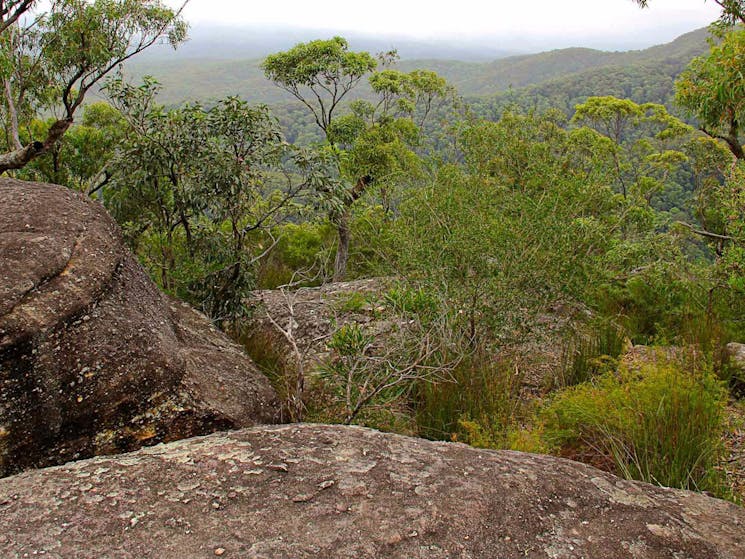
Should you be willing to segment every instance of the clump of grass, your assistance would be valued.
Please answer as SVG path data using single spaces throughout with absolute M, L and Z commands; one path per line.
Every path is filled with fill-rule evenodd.
M 722 476 L 716 467 L 721 458 L 725 408 L 727 393 L 722 384 L 709 370 L 699 371 L 684 370 L 679 363 L 660 359 L 634 368 L 624 368 L 601 374 L 592 381 L 561 391 L 539 414 L 543 439 L 554 452 L 600 466 L 611 465 L 619 475 L 660 485 L 695 490 L 705 490 L 726 497 Z
M 336 309 L 340 312 L 360 312 L 373 305 L 373 301 L 370 294 L 358 292 L 351 292 L 342 296 L 335 304 Z
M 591 326 L 589 332 L 582 332 L 570 337 L 562 350 L 562 355 L 559 367 L 551 381 L 550 389 L 560 389 L 586 382 L 601 372 L 615 365 L 617 359 L 624 349 L 625 338 L 621 329 L 613 323 L 608 321 L 599 321 Z
M 385 302 L 392 307 L 393 311 L 402 314 L 425 315 L 430 315 L 436 311 L 438 307 L 438 300 L 432 293 L 421 287 L 417 288 L 413 288 L 402 285 L 398 285 L 391 288 L 385 293 L 384 298 Z
M 508 362 L 499 362 L 478 354 L 464 358 L 452 372 L 452 381 L 422 384 L 416 396 L 416 420 L 419 434 L 426 438 L 438 440 L 454 440 L 485 448 L 503 448 L 508 446 L 509 433 L 523 412 L 524 402 L 520 395 L 521 377 L 520 371 Z
M 296 378 L 296 369 L 287 357 L 287 353 L 282 350 L 284 346 L 281 342 L 279 335 L 259 329 L 250 333 L 240 335 L 239 342 L 263 374 L 269 379 L 270 383 L 277 393 L 282 406 L 280 417 L 281 422 L 291 420 L 290 402 L 294 394 Z

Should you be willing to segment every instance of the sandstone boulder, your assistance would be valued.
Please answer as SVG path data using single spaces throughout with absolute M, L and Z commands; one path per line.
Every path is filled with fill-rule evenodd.
M 247 356 L 197 312 L 162 295 L 123 244 L 119 229 L 100 204 L 62 187 L 1 178 L 0 183 L 0 413 L 0 476 L 98 454 L 127 451 L 151 444 L 274 420 L 277 396 Z
M 353 427 L 301 425 L 266 426 L 170 443 L 119 456 L 95 458 L 45 470 L 31 471 L 0 481 L 0 556 L 7 558 L 42 556 L 52 558 L 204 558 L 217 556 L 253 559 L 306 558 L 544 558 L 645 558 L 736 559 L 745 557 L 745 509 L 699 494 L 625 481 L 594 468 L 558 458 L 503 451 L 479 450 L 453 443 L 436 443 Z

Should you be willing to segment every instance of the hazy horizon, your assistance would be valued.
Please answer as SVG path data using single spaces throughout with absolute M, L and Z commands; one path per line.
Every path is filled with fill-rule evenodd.
M 261 59 L 271 53 L 286 49 L 300 42 L 339 35 L 348 39 L 352 50 L 363 50 L 376 53 L 396 48 L 402 60 L 427 59 L 469 62 L 487 62 L 511 56 L 533 54 L 567 48 L 590 48 L 610 52 L 621 52 L 641 50 L 671 42 L 683 35 L 703 28 L 677 29 L 651 37 L 644 41 L 611 41 L 569 40 L 565 43 L 535 41 L 531 43 L 519 38 L 512 39 L 508 37 L 474 38 L 458 41 L 450 39 L 418 39 L 404 36 L 363 33 L 336 29 L 312 29 L 297 27 L 283 27 L 224 25 L 204 23 L 194 25 L 190 30 L 189 39 L 175 51 L 165 44 L 155 46 L 138 57 L 133 64 L 170 60 L 174 63 L 190 59 L 233 60 Z
M 184 11 L 184 17 L 191 23 L 193 39 L 197 40 L 209 29 L 224 29 L 227 35 L 258 33 L 262 35 L 286 35 L 289 41 L 340 35 L 388 42 L 451 44 L 455 46 L 487 48 L 495 51 L 526 52 L 571 47 L 586 47 L 607 50 L 639 49 L 670 41 L 682 34 L 707 25 L 717 18 L 719 11 L 715 3 L 702 0 L 653 0 L 649 9 L 641 9 L 633 0 L 564 0 L 534 0 L 529 4 L 493 2 L 488 4 L 473 0 L 461 0 L 456 11 L 450 3 L 439 0 L 399 2 L 378 0 L 372 9 L 360 12 L 364 5 L 336 0 L 321 0 L 311 3 L 294 0 L 257 6 L 238 0 L 191 0 Z M 170 5 L 179 5 L 179 0 L 169 0 Z

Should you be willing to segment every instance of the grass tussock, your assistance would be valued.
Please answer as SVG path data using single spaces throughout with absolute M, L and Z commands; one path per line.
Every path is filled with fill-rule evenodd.
M 683 368 L 676 362 L 663 359 L 634 368 L 622 365 L 618 370 L 604 373 L 591 381 L 560 391 L 539 413 L 541 438 L 553 452 L 609 469 L 626 478 L 640 480 L 664 486 L 695 490 L 704 490 L 727 497 L 717 465 L 721 460 L 725 408 L 727 393 L 720 380 L 708 370 L 698 371 Z
M 510 432 L 524 412 L 525 402 L 520 393 L 522 375 L 519 369 L 508 362 L 496 361 L 478 353 L 462 360 L 452 373 L 452 381 L 433 384 L 423 384 L 419 389 L 416 400 L 416 421 L 420 435 L 428 439 L 458 441 L 484 448 L 508 448 Z

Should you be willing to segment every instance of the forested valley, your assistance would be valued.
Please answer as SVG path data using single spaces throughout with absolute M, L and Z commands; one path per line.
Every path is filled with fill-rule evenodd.
M 32 18 L 13 15 L 31 2 L 1 2 L 0 61 L 4 131 L 0 169 L 11 178 L 62 185 L 101 203 L 120 226 L 126 243 L 161 291 L 196 308 L 245 349 L 279 395 L 282 422 L 352 424 L 423 438 L 560 456 L 592 465 L 625 478 L 706 493 L 741 504 L 745 495 L 745 155 L 745 7 L 740 0 L 722 1 L 722 20 L 667 45 L 622 54 L 575 48 L 482 62 L 400 60 L 396 52 L 360 52 L 341 36 L 303 42 L 258 61 L 206 62 L 183 70 L 160 60 L 139 63 L 136 54 L 162 41 L 176 48 L 187 38 L 188 22 L 156 0 L 62 0 Z

